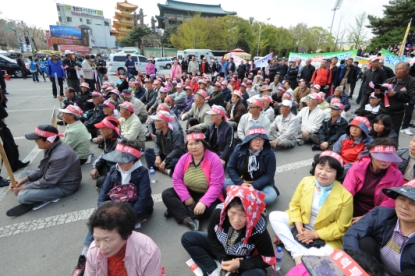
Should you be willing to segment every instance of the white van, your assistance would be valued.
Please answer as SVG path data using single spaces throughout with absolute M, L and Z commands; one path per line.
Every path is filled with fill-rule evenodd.
M 125 66 L 125 62 L 127 58 L 127 53 L 120 53 L 110 54 L 108 58 L 107 65 L 108 72 L 116 73 L 118 69 L 119 74 L 123 74 L 127 71 Z M 131 54 L 133 60 L 135 64 L 136 70 L 140 70 L 143 73 L 145 73 L 145 69 L 147 62 L 147 58 L 141 55 Z M 159 72 L 159 67 L 158 69 L 156 65 L 156 68 Z
M 197 61 L 201 62 L 203 58 L 206 58 L 207 62 L 210 64 L 214 58 L 215 58 L 210 49 L 187 49 L 183 51 L 184 53 L 184 54 L 183 58 L 185 59 L 189 56 L 195 56 Z

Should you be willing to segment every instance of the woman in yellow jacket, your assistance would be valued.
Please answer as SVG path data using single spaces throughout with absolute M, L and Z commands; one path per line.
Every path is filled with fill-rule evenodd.
M 285 212 L 277 211 L 271 212 L 269 217 L 271 225 L 278 238 L 284 245 L 286 250 L 289 251 L 297 264 L 301 263 L 301 256 L 306 255 L 322 256 L 329 255 L 336 249 L 342 249 L 342 238 L 346 231 L 350 227 L 353 213 L 353 201 L 352 196 L 341 184 L 338 180 L 343 174 L 343 162 L 341 157 L 337 153 L 330 151 L 324 151 L 320 156 L 318 161 L 313 164 L 312 171 L 314 175 L 302 179 L 295 192 L 289 205 L 289 209 Z

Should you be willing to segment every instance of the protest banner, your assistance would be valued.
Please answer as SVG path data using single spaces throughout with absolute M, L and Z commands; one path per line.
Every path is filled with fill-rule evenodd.
M 394 70 L 396 65 L 401 62 L 408 61 L 408 58 L 405 56 L 400 57 L 384 49 L 381 49 L 381 59 L 382 57 L 384 61 L 384 65 L 389 67 L 393 70 Z
M 273 59 L 273 55 L 272 51 L 271 53 L 265 56 L 260 59 L 259 58 L 256 62 L 255 60 L 255 67 L 261 67 L 259 68 L 266 67 L 268 65 L 268 61 Z
M 310 58 L 312 63 L 319 64 L 320 64 L 321 60 L 336 57 L 340 60 L 339 61 L 343 59 L 346 60 L 349 58 L 355 58 L 357 54 L 357 50 L 351 50 L 347 51 L 339 52 L 334 52 L 318 53 L 304 54 L 291 52 L 290 51 L 288 60 L 290 61 L 290 60 L 299 58 L 302 60 L 302 64 L 306 59 Z

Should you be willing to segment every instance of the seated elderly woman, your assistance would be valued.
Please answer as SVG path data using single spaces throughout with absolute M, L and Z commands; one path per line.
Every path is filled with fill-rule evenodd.
M 107 201 L 122 202 L 126 202 L 134 209 L 135 215 L 134 223 L 145 221 L 153 212 L 154 202 L 151 195 L 150 181 L 148 171 L 142 164 L 140 160 L 140 149 L 138 143 L 134 141 L 121 140 L 117 145 L 114 151 L 105 154 L 102 158 L 109 162 L 116 163 L 116 165 L 112 166 L 101 188 L 98 200 L 98 207 Z M 84 248 L 81 254 L 80 260 L 85 256 L 94 238 L 92 229 L 89 230 L 84 242 Z
M 397 146 L 393 141 L 388 138 L 378 138 L 368 145 L 369 155 L 361 157 L 349 170 L 343 183 L 343 185 L 354 197 L 353 219 L 352 223 L 355 223 L 376 206 L 382 206 L 394 208 L 395 204 L 394 200 L 383 195 L 381 191 L 384 188 L 399 187 L 403 185 L 403 177 L 395 162 L 401 162 L 402 160 L 396 153 Z
M 222 163 L 218 155 L 209 150 L 204 134 L 196 131 L 191 133 L 186 136 L 187 140 L 186 145 L 188 152 L 181 157 L 176 165 L 173 175 L 173 187 L 162 191 L 162 199 L 167 209 L 164 214 L 166 218 L 173 216 L 177 222 L 185 225 L 194 231 L 199 229 L 199 218 L 209 217 L 219 202 L 223 202 L 224 198 L 222 193 L 222 189 L 225 177 Z
M 227 196 L 224 204 L 219 204 L 212 214 L 209 223 L 207 233 L 201 232 L 187 232 L 183 234 L 181 242 L 183 246 L 203 272 L 203 275 L 219 276 L 229 272 L 233 275 L 266 275 L 265 269 L 269 266 L 274 265 L 276 261 L 270 237 L 266 225 L 266 219 L 261 215 L 266 206 L 263 201 L 264 195 L 251 187 L 237 186 L 232 186 L 227 188 Z M 237 270 L 238 274 L 234 274 Z
M 398 137 L 397 133 L 392 129 L 393 124 L 392 120 L 390 116 L 386 114 L 381 114 L 377 116 L 376 116 L 372 123 L 373 127 L 369 134 L 374 139 L 382 138 L 386 137 L 392 139 L 396 144 L 397 145 L 399 144 Z
M 232 185 L 238 185 L 255 188 L 265 194 L 264 202 L 269 205 L 275 202 L 279 193 L 279 192 L 274 183 L 274 177 L 276 169 L 276 160 L 274 152 L 270 144 L 269 139 L 264 128 L 255 124 L 248 130 L 245 138 L 241 144 L 237 145 L 228 162 L 227 169 L 229 177 L 225 180 L 224 187 L 225 188 Z
M 284 245 L 286 250 L 289 251 L 297 264 L 301 263 L 301 256 L 307 255 L 324 256 L 330 255 L 335 249 L 342 249 L 342 237 L 351 224 L 353 209 L 353 199 L 351 195 L 341 184 L 338 180 L 343 175 L 343 161 L 340 155 L 331 151 L 323 151 L 312 169 L 313 176 L 309 176 L 302 179 L 293 196 L 286 212 L 276 211 L 270 213 L 269 218 L 272 227 L 277 236 L 276 240 L 280 240 Z
M 372 256 L 379 262 L 383 264 L 388 275 L 415 275 L 415 179 L 400 187 L 391 188 L 382 190 L 385 195 L 395 200 L 395 208 L 391 208 L 380 206 L 375 208 L 361 219 L 347 231 L 343 238 L 343 249 L 360 250 Z
M 101 275 L 135 275 L 160 276 L 162 272 L 160 250 L 151 238 L 143 234 L 134 231 L 136 220 L 136 215 L 133 209 L 126 203 L 107 202 L 98 207 L 94 212 L 89 219 L 88 224 L 89 231 L 93 234 L 94 241 L 92 243 L 88 252 L 85 270 L 85 276 Z M 82 270 L 82 262 L 77 268 L 78 270 Z M 85 263 L 85 258 L 83 258 L 83 263 Z

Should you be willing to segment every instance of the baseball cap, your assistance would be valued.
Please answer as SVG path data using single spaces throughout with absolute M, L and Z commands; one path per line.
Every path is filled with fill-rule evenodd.
M 264 104 L 258 99 L 255 99 L 249 103 L 249 106 L 253 106 L 260 107 L 262 109 L 264 108 Z
M 403 196 L 413 201 L 415 201 L 415 179 L 412 180 L 406 183 L 401 187 L 391 188 L 386 188 L 382 189 L 382 192 L 389 197 L 395 199 L 399 196 Z
M 317 93 L 313 93 L 309 95 L 308 96 L 309 99 L 317 100 L 319 102 L 322 100 L 320 95 Z
M 389 162 L 402 162 L 402 160 L 396 153 L 396 149 L 394 146 L 378 145 L 370 149 L 370 155 L 375 159 L 380 161 Z
M 291 108 L 292 106 L 292 102 L 289 100 L 283 100 L 281 103 L 281 105 L 287 106 Z
M 95 127 L 98 129 L 104 128 L 108 128 L 113 129 L 120 137 L 120 131 L 119 126 L 120 124 L 117 118 L 110 116 L 108 116 L 104 118 L 100 123 L 94 124 L 94 128 Z
M 69 54 L 73 54 L 74 53 L 69 50 L 65 50 L 64 54 L 65 56 Z
M 58 136 L 58 130 L 54 127 L 50 125 L 40 125 L 35 128 L 35 132 L 31 133 L 25 135 L 25 138 L 29 140 L 35 140 L 45 138 L 54 137 Z
M 116 107 L 114 103 L 108 100 L 105 100 L 103 104 L 105 108 L 106 107 L 109 107 L 114 110 Z
M 124 101 L 126 102 L 124 102 L 118 106 L 121 108 L 124 108 L 128 110 L 132 113 L 136 113 L 135 112 L 134 108 L 131 103 Z
M 82 109 L 77 106 L 73 105 L 69 105 L 64 109 L 59 109 L 60 112 L 65 113 L 71 114 L 79 116 L 82 116 L 83 112 Z
M 137 149 L 130 146 L 118 143 L 115 149 L 115 150 L 103 155 L 103 159 L 107 161 L 115 163 L 126 164 L 134 161 L 138 159 L 140 159 L 141 155 L 140 150 Z
M 334 103 L 334 104 L 329 107 L 329 108 L 340 111 L 344 111 L 345 109 L 344 105 L 340 103 Z
M 236 95 L 240 98 L 242 98 L 242 94 L 239 90 L 235 90 L 230 94 L 235 95 Z
M 224 107 L 217 105 L 212 105 L 211 110 L 206 112 L 207 114 L 212 115 L 220 115 L 224 117 L 226 117 L 226 111 Z
M 201 96 L 206 100 L 210 98 L 206 92 L 206 91 L 200 89 L 198 92 L 195 93 Z

